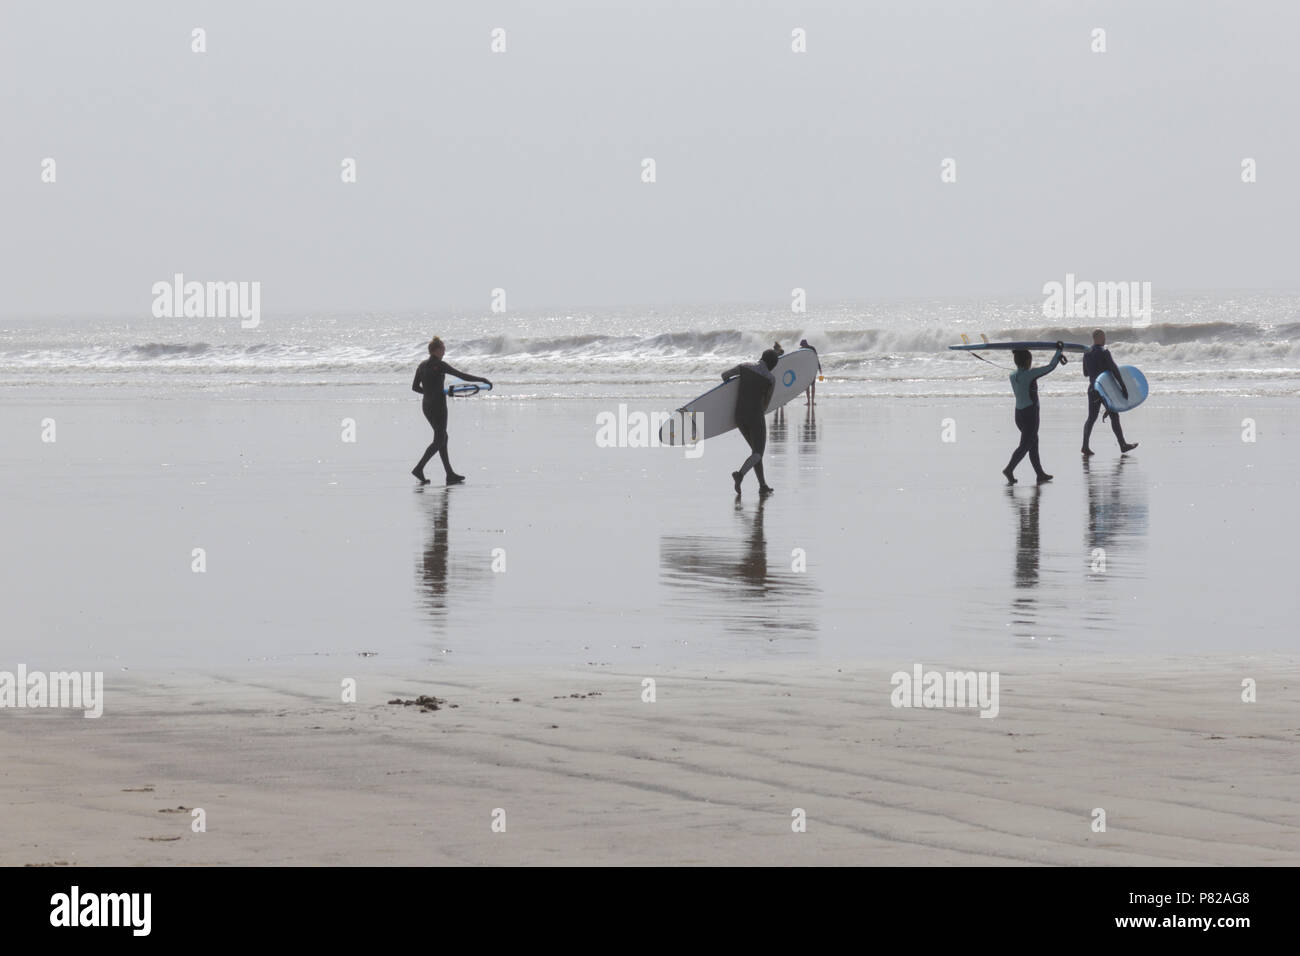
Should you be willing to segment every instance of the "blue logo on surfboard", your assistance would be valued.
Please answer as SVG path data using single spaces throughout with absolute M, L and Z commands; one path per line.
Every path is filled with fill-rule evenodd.
M 785 372 L 783 376 L 783 384 L 787 387 L 791 386 L 795 380 L 796 376 L 794 371 L 791 369 Z

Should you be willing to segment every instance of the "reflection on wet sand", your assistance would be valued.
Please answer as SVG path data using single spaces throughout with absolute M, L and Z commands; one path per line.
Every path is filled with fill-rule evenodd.
M 1083 616 L 1086 626 L 1102 629 L 1113 624 L 1133 593 L 1132 587 L 1117 590 L 1116 586 L 1146 577 L 1145 557 L 1149 524 L 1148 486 L 1140 474 L 1140 465 L 1126 455 L 1098 464 L 1085 458 L 1084 469 L 1088 510 L 1085 544 L 1087 551 L 1088 601 Z
M 769 428 L 768 439 L 769 451 L 774 454 L 779 454 L 785 452 L 784 444 L 788 436 L 788 426 L 784 405 L 773 414 Z
M 793 434 L 797 436 L 797 448 L 800 453 L 811 453 L 817 451 L 817 441 L 818 437 L 815 406 L 803 404 L 797 399 L 775 413 L 769 426 L 768 441 L 768 452 L 776 458 L 788 453 L 787 441 Z M 790 426 L 789 420 L 791 416 L 798 416 L 798 425 Z M 786 408 L 794 409 L 787 414 Z
M 1047 570 L 1043 570 L 1040 537 L 1040 508 L 1063 507 L 1058 488 L 1008 487 L 1005 494 L 1016 512 L 1016 539 L 1013 596 L 1009 619 L 1015 636 L 1029 640 L 1055 639 L 1066 635 L 1081 622 L 1086 630 L 1113 630 L 1129 607 L 1136 592 L 1135 583 L 1146 579 L 1145 554 L 1149 523 L 1147 483 L 1141 479 L 1140 464 L 1123 457 L 1101 463 L 1083 462 L 1088 511 L 1082 548 L 1050 553 Z M 1064 605 L 1061 596 L 1076 568 L 1087 578 L 1082 606 Z
M 448 600 L 452 595 L 463 596 L 469 591 L 481 589 L 491 569 L 484 564 L 472 567 L 461 561 L 452 561 L 450 555 L 449 528 L 449 504 L 456 491 L 446 487 L 423 486 L 416 489 L 417 499 L 428 523 L 428 536 L 418 563 L 419 585 L 417 589 L 417 598 L 435 624 L 445 624 L 448 610 Z
M 1017 524 L 1014 576 L 1015 585 L 1010 616 L 1016 636 L 1034 638 L 1038 636 L 1040 621 L 1036 589 L 1039 583 L 1041 554 L 1040 547 L 1039 514 L 1042 492 L 1038 486 L 1031 486 L 1018 493 L 1013 486 L 1007 485 L 1006 497 L 1016 510 Z
M 806 407 L 800 431 L 800 452 L 815 451 L 817 439 L 816 407 L 810 404 Z
M 680 596 L 670 603 L 689 614 L 718 617 L 716 623 L 728 631 L 747 633 L 790 632 L 812 637 L 818 626 L 816 607 L 820 590 L 804 572 L 791 570 L 792 558 L 784 554 L 769 564 L 764 526 L 765 499 L 748 508 L 737 498 L 734 514 L 740 527 L 737 537 L 694 535 L 662 535 L 660 542 L 661 580 Z

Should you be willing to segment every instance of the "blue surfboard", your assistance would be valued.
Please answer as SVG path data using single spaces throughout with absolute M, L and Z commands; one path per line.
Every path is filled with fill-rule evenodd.
M 1146 378 L 1140 370 L 1132 366 L 1120 366 L 1119 371 L 1129 395 L 1125 398 L 1118 384 L 1109 371 L 1102 372 L 1095 381 L 1095 387 L 1107 408 L 1114 413 L 1129 411 L 1139 405 L 1148 397 L 1149 387 Z
M 455 397 L 466 397 L 474 395 L 481 391 L 489 391 L 493 388 L 491 384 L 481 383 L 458 383 L 449 386 L 443 389 L 443 393 L 448 396 Z

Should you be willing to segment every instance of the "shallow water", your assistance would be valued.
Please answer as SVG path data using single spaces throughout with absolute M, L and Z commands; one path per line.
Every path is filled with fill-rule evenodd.
M 1018 650 L 1046 653 L 1189 653 L 1291 649 L 1297 605 L 1289 546 L 1294 539 L 1300 460 L 1294 453 L 1300 404 L 1272 399 L 1224 407 L 1154 399 L 1124 419 L 1140 450 L 1120 460 L 1108 429 L 1093 435 L 1097 455 L 1085 469 L 1076 451 L 1086 403 L 1044 399 L 1043 460 L 1056 482 L 1007 488 L 998 472 L 1016 441 L 1009 401 L 823 401 L 812 419 L 798 401 L 770 431 L 766 469 L 777 494 L 759 503 L 752 483 L 737 503 L 728 476 L 747 453 L 735 432 L 706 443 L 698 460 L 677 449 L 596 447 L 596 417 L 610 402 L 457 401 L 451 414 L 452 462 L 470 480 L 463 487 L 417 486 L 406 473 L 429 437 L 416 403 L 158 400 L 89 404 L 28 396 L 0 410 L 9 445 L 4 505 L 5 659 L 35 667 L 237 666 L 254 662 L 332 660 L 372 651 L 391 661 L 618 665 L 786 657 L 834 659 L 971 659 Z M 1241 419 L 1256 418 L 1258 441 L 1241 441 Z M 40 442 L 40 421 L 57 421 L 57 442 Z M 340 441 L 344 418 L 356 420 L 356 443 Z M 954 419 L 956 442 L 940 440 L 945 418 Z M 194 548 L 205 549 L 206 572 L 193 572 Z

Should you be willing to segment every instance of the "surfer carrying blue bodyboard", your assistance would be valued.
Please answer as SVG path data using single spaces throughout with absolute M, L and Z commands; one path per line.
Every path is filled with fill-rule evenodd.
M 1043 470 L 1039 456 L 1038 432 L 1040 419 L 1037 384 L 1037 379 L 1049 373 L 1063 361 L 1064 344 L 1057 341 L 1057 351 L 1049 364 L 1032 369 L 1032 353 L 1026 349 L 1015 349 L 1013 356 L 1017 369 L 1009 376 L 1016 402 L 1015 421 L 1021 435 L 1020 442 L 1003 473 L 1009 484 L 1015 484 L 1014 470 L 1027 453 L 1040 484 L 1050 481 L 1054 477 Z
M 448 411 L 444 389 L 445 374 L 449 374 L 468 382 L 477 382 L 491 385 L 488 379 L 464 373 L 444 363 L 445 345 L 439 337 L 435 336 L 428 345 L 429 358 L 418 366 L 412 385 L 412 390 L 423 395 L 422 411 L 434 431 L 434 439 L 411 473 L 423 484 L 430 483 L 424 474 L 424 468 L 435 454 L 440 454 L 446 475 L 446 485 L 462 483 L 466 478 L 455 473 L 449 463 L 447 423 Z
M 1088 398 L 1089 412 L 1084 428 L 1082 453 L 1085 458 L 1094 454 L 1089 445 L 1091 432 L 1103 405 L 1103 401 L 1095 386 L 1098 375 L 1108 371 L 1119 386 L 1124 397 L 1128 399 L 1128 391 L 1121 373 L 1109 351 L 1104 348 L 1106 338 L 1104 330 L 1096 329 L 1092 334 L 1094 344 L 1091 350 L 1085 353 L 1082 362 L 1083 374 L 1089 378 Z M 1112 429 L 1117 439 L 1122 454 L 1137 447 L 1138 443 L 1127 444 L 1123 434 L 1118 413 L 1107 411 Z
M 752 467 L 759 482 L 760 495 L 770 494 L 773 490 L 765 481 L 762 458 L 766 442 L 765 412 L 775 389 L 776 381 L 772 371 L 778 363 L 778 355 L 772 348 L 763 352 L 759 362 L 739 365 L 722 373 L 723 382 L 739 376 L 735 414 L 737 427 L 751 449 L 751 454 L 743 464 L 740 470 L 732 473 L 736 495 L 740 495 L 743 478 Z

